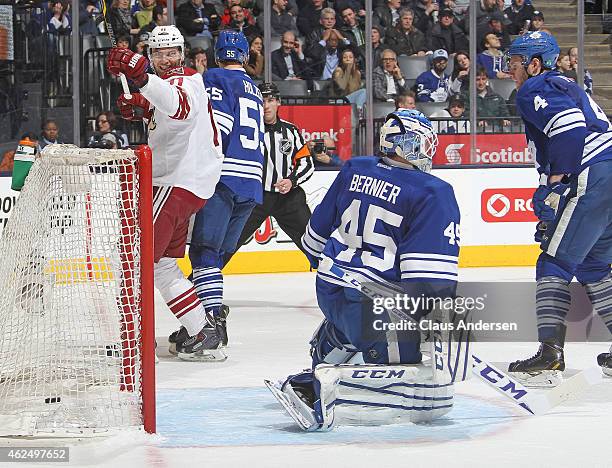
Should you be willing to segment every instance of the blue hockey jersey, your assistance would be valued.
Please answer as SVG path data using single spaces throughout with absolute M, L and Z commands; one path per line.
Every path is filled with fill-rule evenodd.
M 321 257 L 329 257 L 339 266 L 361 280 L 388 286 L 402 282 L 442 281 L 456 283 L 458 268 L 460 214 L 452 186 L 433 175 L 406 167 L 386 158 L 360 157 L 348 161 L 341 170 L 322 201 L 315 209 L 302 239 L 303 246 L 313 267 L 317 268 Z M 318 277 L 331 283 L 344 285 L 340 280 L 320 270 Z
M 555 71 L 551 71 L 529 79 L 522 85 L 517 94 L 516 106 L 525 123 L 527 139 L 539 172 L 546 175 L 577 174 L 587 167 L 600 161 L 612 159 L 612 127 L 604 112 L 583 89 L 572 80 Z
M 497 78 L 497 72 L 503 71 L 503 54 L 498 56 L 492 56 L 488 54 L 484 53 L 480 53 L 477 57 L 477 64 L 482 66 L 486 69 L 488 78 Z
M 262 175 L 263 167 L 263 148 L 264 136 L 263 103 L 261 92 L 243 69 L 229 69 L 214 68 L 207 71 L 204 76 L 204 84 L 209 95 L 215 122 L 222 135 L 222 149 L 224 157 L 220 181 L 238 195 L 250 198 L 261 204 L 263 200 Z
M 437 75 L 431 69 L 420 74 L 416 80 L 415 85 L 417 96 L 417 101 L 422 102 L 444 102 L 447 100 L 449 87 L 449 76 L 443 73 L 441 77 Z

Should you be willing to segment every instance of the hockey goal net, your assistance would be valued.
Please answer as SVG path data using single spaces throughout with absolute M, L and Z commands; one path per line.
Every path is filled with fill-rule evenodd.
M 53 145 L 46 148 L 33 165 L 0 241 L 0 436 L 83 436 L 109 433 L 128 428 L 143 428 L 149 432 L 155 431 L 154 382 L 154 333 L 152 261 L 151 151 L 85 149 L 70 145 Z

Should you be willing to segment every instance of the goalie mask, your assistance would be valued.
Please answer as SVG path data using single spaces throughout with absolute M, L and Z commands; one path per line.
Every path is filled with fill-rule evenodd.
M 419 111 L 403 109 L 395 111 L 387 116 L 384 124 L 380 131 L 380 152 L 386 156 L 398 156 L 406 160 L 423 172 L 431 172 L 432 159 L 437 147 L 438 139 L 430 121 Z

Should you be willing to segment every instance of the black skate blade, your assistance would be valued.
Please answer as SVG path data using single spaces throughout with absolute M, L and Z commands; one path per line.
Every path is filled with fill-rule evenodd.
M 178 352 L 177 355 L 178 358 L 184 361 L 216 362 L 222 362 L 227 360 L 227 356 L 222 349 L 215 349 L 213 350 L 201 350 L 194 353 L 184 353 Z

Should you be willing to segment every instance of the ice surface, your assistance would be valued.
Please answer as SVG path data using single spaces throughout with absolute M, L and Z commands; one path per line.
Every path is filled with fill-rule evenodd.
M 111 439 L 65 443 L 71 446 L 71 466 L 145 467 L 310 467 L 435 467 L 439 466 L 460 467 L 540 467 L 612 467 L 612 456 L 607 448 L 612 420 L 612 379 L 606 379 L 577 400 L 565 403 L 547 415 L 538 417 L 525 416 L 501 396 L 475 379 L 458 385 L 455 407 L 446 417 L 431 424 L 376 427 L 341 427 L 329 433 L 308 434 L 300 432 L 264 387 L 263 378 L 279 378 L 309 366 L 308 341 L 321 318 L 314 292 L 314 273 L 235 275 L 226 277 L 225 301 L 230 307 L 228 361 L 221 363 L 181 362 L 167 354 L 167 337 L 178 325 L 165 306 L 158 300 L 156 327 L 160 363 L 156 366 L 158 387 L 158 436 L 131 434 Z M 530 356 L 536 351 L 536 344 L 477 343 L 476 352 L 491 361 L 504 362 Z M 505 268 L 501 269 L 462 269 L 461 278 L 466 281 L 486 280 L 527 281 L 533 279 L 533 268 Z M 594 366 L 596 354 L 607 349 L 607 345 L 569 343 L 566 348 L 566 363 L 571 370 Z M 0 445 L 48 445 L 41 441 L 1 440 Z

